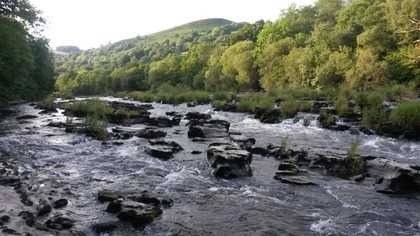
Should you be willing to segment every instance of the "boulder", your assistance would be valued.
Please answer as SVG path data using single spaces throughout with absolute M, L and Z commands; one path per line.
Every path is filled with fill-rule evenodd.
M 280 163 L 278 167 L 278 170 L 273 178 L 285 183 L 299 185 L 315 185 L 315 184 L 307 175 L 308 171 L 301 171 L 296 165 L 292 163 L 287 161 L 287 162 Z
M 151 144 L 145 147 L 145 152 L 150 155 L 154 157 L 156 157 L 163 160 L 167 160 L 173 157 L 174 153 L 181 151 L 183 149 L 180 145 L 173 141 L 157 140 L 149 140 L 149 144 Z
M 226 178 L 230 178 L 242 176 L 251 176 L 252 172 L 250 166 L 252 159 L 252 155 L 249 151 L 244 150 L 239 147 L 229 143 L 213 143 L 208 146 L 207 152 L 207 157 L 209 165 L 214 169 L 214 175 L 217 177 Z
M 200 138 L 227 138 L 229 135 L 229 131 L 230 123 L 226 121 L 222 120 L 192 120 L 186 125 L 189 125 L 188 136 L 188 137 L 193 138 L 199 137 Z
M 211 115 L 206 113 L 193 112 L 189 112 L 185 115 L 185 119 L 188 120 L 203 120 L 210 119 L 211 117 Z
M 171 127 L 179 125 L 181 118 L 177 116 L 176 116 L 171 119 L 170 119 L 167 117 L 162 116 L 160 117 L 152 117 L 147 120 L 147 125 L 161 127 Z
M 173 202 L 171 199 L 157 197 L 151 194 L 146 191 L 113 191 L 106 190 L 98 192 L 98 199 L 102 201 L 105 199 L 110 202 L 107 208 L 107 212 L 115 214 L 120 219 L 127 222 L 131 223 L 133 227 L 143 229 L 146 225 L 151 223 L 157 217 L 163 213 L 162 208 L 166 208 L 172 206 Z M 97 230 L 101 231 L 108 229 L 108 225 L 107 227 L 99 229 Z M 110 227 L 113 231 L 114 226 Z
M 241 147 L 241 148 L 246 150 L 250 150 L 252 147 L 256 142 L 255 138 L 251 138 L 239 133 L 230 133 L 229 138 L 230 136 L 231 141 L 235 143 Z
M 140 130 L 139 131 L 135 133 L 135 136 L 142 138 L 151 139 L 162 138 L 166 136 L 167 134 L 167 133 L 156 129 L 147 127 L 147 128 Z
M 420 168 L 406 164 L 399 163 L 395 161 L 383 158 L 374 158 L 366 161 L 367 172 L 370 176 L 376 179 L 377 186 L 377 191 L 382 193 L 393 194 L 420 193 Z

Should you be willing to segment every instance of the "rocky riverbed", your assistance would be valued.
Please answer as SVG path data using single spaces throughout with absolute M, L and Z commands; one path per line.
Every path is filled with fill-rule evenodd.
M 355 135 L 348 131 L 342 132 L 320 128 L 315 115 L 300 113 L 295 118 L 272 124 L 264 124 L 247 114 L 215 111 L 208 104 L 192 107 L 182 104 L 176 106 L 156 103 L 146 104 L 112 98 L 101 98 L 111 104 L 142 111 L 138 117 L 127 120 L 114 116 L 108 128 L 109 140 L 101 141 L 82 133 L 70 133 L 64 110 L 43 111 L 30 104 L 19 104 L 3 109 L 0 124 L 0 193 L 0 233 L 14 235 L 265 235 L 417 235 L 420 230 L 419 202 L 420 198 L 420 142 L 415 142 L 362 134 L 356 160 L 347 154 Z M 83 123 L 83 116 L 74 118 L 75 123 Z

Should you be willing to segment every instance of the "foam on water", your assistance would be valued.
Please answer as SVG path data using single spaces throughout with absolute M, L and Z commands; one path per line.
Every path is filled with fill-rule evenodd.
M 320 219 L 319 221 L 311 224 L 310 229 L 311 230 L 317 233 L 324 235 L 331 235 L 335 233 L 336 233 L 336 228 L 339 227 L 334 221 L 333 219 Z

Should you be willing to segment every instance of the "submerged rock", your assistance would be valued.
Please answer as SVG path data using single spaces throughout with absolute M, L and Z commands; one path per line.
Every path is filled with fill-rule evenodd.
M 173 201 L 170 199 L 158 197 L 149 193 L 146 191 L 113 191 L 106 190 L 98 192 L 98 199 L 102 201 L 109 201 L 107 212 L 116 214 L 117 217 L 122 220 L 131 223 L 133 227 L 143 229 L 145 225 L 149 224 L 160 215 L 163 213 L 162 208 L 166 208 L 173 205 Z M 95 228 L 98 230 L 98 227 Z
M 173 154 L 182 150 L 184 149 L 180 146 L 180 145 L 173 141 L 157 140 L 149 140 L 149 144 L 151 144 L 145 147 L 145 152 L 150 155 L 154 157 L 156 157 L 160 159 L 167 160 L 173 157 Z
M 72 228 L 74 224 L 74 222 L 73 220 L 66 217 L 60 216 L 56 216 L 52 218 L 48 220 L 47 220 L 45 224 L 47 228 L 55 230 L 64 230 Z
M 244 150 L 239 147 L 229 143 L 213 143 L 208 146 L 207 152 L 207 157 L 209 165 L 214 168 L 214 172 L 213 172 L 216 177 L 226 178 L 230 178 L 242 176 L 251 176 L 252 174 L 250 165 L 252 160 L 252 155 L 249 151 Z
M 161 138 L 166 136 L 167 134 L 167 133 L 162 131 L 151 128 L 145 128 L 135 133 L 135 136 L 142 138 L 151 139 Z
M 97 234 L 105 233 L 109 233 L 113 231 L 118 228 L 117 224 L 113 222 L 105 222 L 101 223 L 96 223 L 92 225 L 92 227 L 93 231 Z
M 279 163 L 278 170 L 275 175 L 274 178 L 282 182 L 290 184 L 301 185 L 315 185 L 315 183 L 312 179 L 307 176 L 308 171 L 301 171 L 298 166 L 292 163 L 288 162 Z

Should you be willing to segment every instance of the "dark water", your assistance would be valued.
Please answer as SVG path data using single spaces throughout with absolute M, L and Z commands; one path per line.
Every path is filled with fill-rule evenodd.
M 92 235 L 91 225 L 96 222 L 118 222 L 115 216 L 105 212 L 106 205 L 97 202 L 97 193 L 101 190 L 147 189 L 155 193 L 160 193 L 173 199 L 175 205 L 164 210 L 163 214 L 143 230 L 135 230 L 128 224 L 119 221 L 119 229 L 108 235 L 420 235 L 420 195 L 393 196 L 376 193 L 373 184 L 359 184 L 353 181 L 318 175 L 318 186 L 297 186 L 281 183 L 273 178 L 279 163 L 273 158 L 254 155 L 252 164 L 253 176 L 239 179 L 223 180 L 213 177 L 206 158 L 206 149 L 209 142 L 191 142 L 187 136 L 186 120 L 182 120 L 180 126 L 160 129 L 168 133 L 166 139 L 178 142 L 184 149 L 167 162 L 146 155 L 143 150 L 148 140 L 135 137 L 124 141 L 123 145 L 104 144 L 83 135 L 65 133 L 63 129 L 45 126 L 51 121 L 66 121 L 65 117 L 60 113 L 53 115 L 41 115 L 25 124 L 19 124 L 15 117 L 24 114 L 38 114 L 39 110 L 25 104 L 12 107 L 19 112 L 0 122 L 0 151 L 6 153 L 20 165 L 20 171 L 30 171 L 34 190 L 55 182 L 70 186 L 72 194 L 68 206 L 63 209 L 75 220 L 75 232 Z M 289 145 L 331 150 L 338 153 L 346 152 L 354 138 L 350 133 L 330 131 L 318 128 L 315 120 L 306 128 L 301 121 L 286 120 L 280 124 L 262 124 L 246 114 L 222 112 L 213 112 L 209 105 L 188 108 L 184 105 L 177 106 L 154 104 L 155 109 L 151 111 L 153 116 L 163 115 L 168 111 L 176 111 L 184 115 L 188 111 L 211 112 L 214 119 L 223 119 L 231 122 L 231 131 L 237 131 L 255 138 L 258 146 L 272 143 L 278 145 L 285 136 Z M 420 143 L 403 141 L 375 136 L 363 136 L 359 151 L 363 154 L 373 154 L 386 157 L 400 162 L 420 165 Z M 204 152 L 198 155 L 189 154 L 195 150 Z M 5 205 L 9 202 L 6 196 L 0 203 Z

